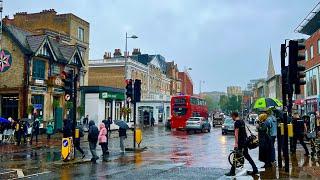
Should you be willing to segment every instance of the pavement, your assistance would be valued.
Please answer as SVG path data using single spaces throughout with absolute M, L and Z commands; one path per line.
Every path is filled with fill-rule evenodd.
M 170 131 L 161 126 L 157 127 L 143 129 L 143 140 L 141 146 L 148 148 L 140 152 L 132 152 L 120 153 L 118 132 L 112 132 L 109 144 L 110 155 L 107 162 L 102 162 L 101 157 L 96 164 L 92 164 L 90 160 L 91 157 L 88 146 L 88 142 L 84 139 L 81 145 L 86 153 L 86 157 L 83 161 L 81 158 L 66 163 L 61 161 L 60 154 L 60 146 L 61 141 L 59 135 L 47 144 L 45 138 L 41 138 L 38 144 L 31 146 L 30 145 L 19 147 L 12 145 L 0 145 L 1 154 L 0 155 L 0 179 L 28 178 L 35 179 L 104 179 L 108 178 L 117 179 L 218 179 L 275 179 L 279 178 L 288 179 L 310 179 L 319 177 L 319 164 L 318 160 L 303 156 L 302 148 L 298 146 L 297 156 L 291 156 L 291 166 L 289 174 L 278 168 L 260 169 L 260 174 L 256 176 L 246 176 L 247 170 L 251 170 L 250 165 L 246 163 L 242 169 L 237 169 L 237 175 L 234 177 L 227 177 L 223 175 L 229 171 L 230 167 L 227 158 L 233 147 L 234 139 L 233 135 L 221 135 L 221 130 L 219 127 L 212 129 L 211 133 L 201 133 L 187 134 L 181 131 Z M 258 161 L 258 149 L 253 149 L 250 153 L 257 166 L 260 167 L 264 164 Z M 132 147 L 132 133 L 130 130 L 125 143 L 128 148 Z M 99 145 L 97 151 L 99 156 L 101 156 L 101 149 Z M 6 172 L 6 176 L 1 174 Z

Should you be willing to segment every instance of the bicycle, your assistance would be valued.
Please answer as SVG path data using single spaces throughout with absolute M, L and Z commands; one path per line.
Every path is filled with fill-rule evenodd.
M 245 159 L 243 155 L 243 152 L 239 150 L 231 150 L 231 152 L 228 157 L 228 160 L 231 166 L 233 166 L 233 165 L 237 168 L 243 168 L 244 164 L 244 161 Z

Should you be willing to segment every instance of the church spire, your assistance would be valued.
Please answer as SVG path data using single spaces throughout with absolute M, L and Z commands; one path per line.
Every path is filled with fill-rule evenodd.
M 268 68 L 267 75 L 267 79 L 269 79 L 273 77 L 274 75 L 275 77 L 275 70 L 274 66 L 273 61 L 271 50 L 271 49 L 270 47 L 269 54 Z

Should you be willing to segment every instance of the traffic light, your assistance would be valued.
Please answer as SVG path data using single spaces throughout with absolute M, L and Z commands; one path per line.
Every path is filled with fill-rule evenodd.
M 133 80 L 131 79 L 127 80 L 126 81 L 127 85 L 126 86 L 126 94 L 127 100 L 129 97 L 132 101 L 133 95 Z
M 72 73 L 63 71 L 61 75 L 62 79 L 62 80 L 64 83 L 64 84 L 63 88 L 65 92 L 65 100 L 67 100 L 67 102 L 70 98 L 71 100 L 73 89 L 73 75 Z
M 134 102 L 140 102 L 141 100 L 141 80 L 137 79 L 136 79 L 134 83 Z
M 304 48 L 305 50 L 304 40 L 290 40 L 289 43 L 289 84 L 294 85 L 294 90 L 295 94 L 300 94 L 300 87 L 301 85 L 305 85 L 306 83 L 304 79 L 305 77 L 305 66 L 302 65 L 298 62 L 305 60 Z

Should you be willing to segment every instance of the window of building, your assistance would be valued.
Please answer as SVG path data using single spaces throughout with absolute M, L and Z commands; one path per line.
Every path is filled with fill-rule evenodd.
M 45 79 L 45 62 L 41 60 L 33 60 L 33 79 Z
M 121 104 L 123 103 L 119 102 L 116 102 L 115 107 L 115 119 L 117 120 L 121 119 Z
M 105 119 L 108 119 L 110 116 L 112 119 L 112 102 L 108 101 L 106 101 L 105 109 L 106 107 L 105 111 L 106 109 L 105 115 Z
M 41 117 L 43 116 L 44 102 L 44 96 L 42 95 L 32 95 L 31 100 L 32 105 L 33 105 L 36 110 L 38 116 Z
M 308 50 L 306 48 L 305 53 L 305 60 L 308 61 L 309 60 L 308 57 Z
M 314 56 L 313 51 L 314 53 L 313 45 L 311 45 L 310 48 L 310 59 L 313 59 Z
M 319 38 L 317 42 L 318 48 L 318 54 L 320 54 L 320 40 Z
M 84 41 L 84 29 L 80 27 L 78 29 L 78 39 L 82 41 Z
M 59 75 L 60 73 L 60 66 L 56 65 L 58 64 L 53 64 L 52 67 L 51 71 L 52 75 Z
M 45 56 L 49 57 L 50 56 L 48 48 L 45 44 L 39 51 L 39 54 Z
M 314 68 L 314 69 L 309 70 L 306 74 L 307 95 L 308 96 L 312 96 L 317 95 L 317 75 L 319 72 L 318 73 L 318 68 Z

